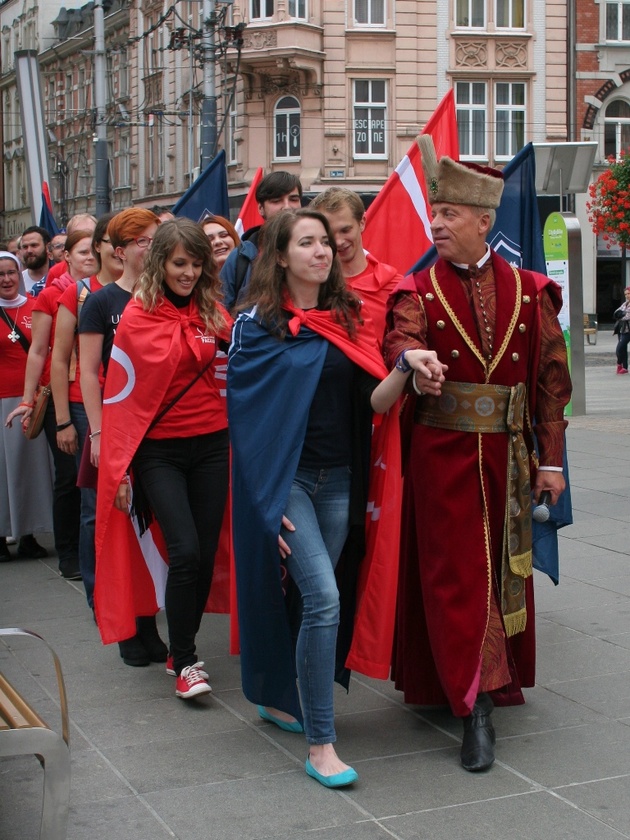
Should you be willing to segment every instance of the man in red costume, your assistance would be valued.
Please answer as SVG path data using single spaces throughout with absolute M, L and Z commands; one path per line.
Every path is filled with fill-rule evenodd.
M 425 135 L 420 141 L 432 215 L 432 232 L 439 259 L 434 266 L 404 279 L 393 296 L 385 352 L 390 365 L 404 364 L 404 352 L 412 348 L 433 348 L 448 366 L 445 383 L 414 378 L 407 410 L 411 412 L 405 482 L 397 621 L 392 674 L 407 703 L 426 705 L 449 703 L 454 714 L 464 719 L 461 765 L 468 771 L 488 770 L 494 760 L 495 734 L 491 719 L 492 706 L 524 703 L 521 687 L 535 685 L 534 611 L 531 556 L 531 499 L 548 490 L 553 505 L 563 489 L 564 408 L 572 393 L 564 340 L 557 318 L 561 290 L 545 276 L 511 266 L 485 244 L 504 188 L 500 171 L 442 157 L 438 163 L 431 138 Z M 540 456 L 535 455 L 533 423 Z
M 326 216 L 333 232 L 343 275 L 348 285 L 363 300 L 362 318 L 371 318 L 379 343 L 382 341 L 385 329 L 387 302 L 389 296 L 403 278 L 394 267 L 380 261 L 373 255 L 364 251 L 361 237 L 365 226 L 365 208 L 359 195 L 351 190 L 339 187 L 330 187 L 315 197 L 309 206 Z

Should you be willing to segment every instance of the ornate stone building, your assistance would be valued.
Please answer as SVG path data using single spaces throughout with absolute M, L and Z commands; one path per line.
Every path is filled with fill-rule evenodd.
M 343 183 L 366 195 L 376 194 L 450 86 L 455 90 L 462 157 L 501 166 L 527 141 L 567 139 L 566 92 L 566 2 L 538 0 L 236 0 L 232 3 L 204 0 L 214 13 L 204 20 L 200 0 L 107 0 L 105 21 L 107 49 L 107 113 L 112 206 L 172 204 L 199 173 L 201 109 L 209 89 L 217 101 L 217 147 L 226 149 L 231 202 L 238 208 L 257 167 L 298 172 L 306 191 L 316 192 L 333 183 Z M 57 216 L 94 207 L 94 168 L 93 27 L 90 4 L 71 10 L 43 0 L 30 39 L 38 50 L 50 133 L 51 185 Z M 20 126 L 7 113 L 14 114 L 15 83 L 9 54 L 15 45 L 3 43 L 1 89 L 4 108 L 4 229 L 7 234 L 30 222 L 15 166 L 9 166 L 21 146 Z M 6 0 L 0 7 L 3 38 L 14 31 L 19 9 L 17 0 Z
M 576 0 L 576 10 L 574 38 L 576 54 L 575 94 L 576 102 L 576 124 L 573 139 L 595 141 L 599 144 L 593 173 L 595 178 L 605 167 L 607 158 L 630 152 L 630 0 Z M 610 248 L 605 241 L 596 242 L 591 232 L 585 207 L 586 196 L 578 199 L 577 211 L 582 223 L 584 265 L 590 281 L 584 287 L 586 311 L 596 312 L 601 320 L 611 320 L 613 311 L 623 299 L 623 289 L 630 281 L 626 256 L 619 248 Z

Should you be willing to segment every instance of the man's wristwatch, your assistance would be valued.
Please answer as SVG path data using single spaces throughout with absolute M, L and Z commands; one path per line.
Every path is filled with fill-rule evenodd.
M 405 355 L 407 350 L 403 350 L 399 355 L 396 360 L 395 364 L 395 368 L 399 371 L 404 374 L 409 373 L 412 369 L 410 364 L 406 360 Z

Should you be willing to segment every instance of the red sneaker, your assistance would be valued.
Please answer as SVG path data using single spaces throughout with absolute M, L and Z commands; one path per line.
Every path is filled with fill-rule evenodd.
M 167 675 L 172 676 L 177 676 L 176 672 L 174 668 L 174 663 L 173 656 L 169 654 L 166 661 L 166 671 Z M 210 675 L 204 670 L 199 669 L 199 672 L 203 679 L 208 680 Z M 197 667 L 198 666 L 204 663 L 197 663 Z
M 205 673 L 201 668 L 204 662 L 199 662 L 193 665 L 185 667 L 177 678 L 176 685 L 176 695 L 181 698 L 188 699 L 205 694 L 211 693 L 212 689 L 208 682 L 201 675 Z

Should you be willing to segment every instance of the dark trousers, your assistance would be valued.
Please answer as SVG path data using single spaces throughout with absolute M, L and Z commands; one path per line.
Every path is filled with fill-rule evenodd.
M 54 405 L 51 398 L 47 406 L 44 424 L 44 431 L 53 457 L 54 467 L 53 508 L 52 512 L 54 540 L 59 562 L 60 571 L 64 572 L 78 569 L 79 564 L 78 557 L 80 510 L 80 491 L 76 484 L 77 478 L 77 470 L 74 456 L 63 452 L 58 448 L 56 438 L 56 422 Z
M 167 546 L 169 567 L 165 595 L 165 607 L 171 652 L 176 673 L 197 661 L 195 641 L 210 589 L 216 552 L 228 491 L 228 432 L 223 431 L 194 437 L 157 440 L 143 439 L 132 461 L 134 480 L 139 481 L 150 508 L 163 533 Z

